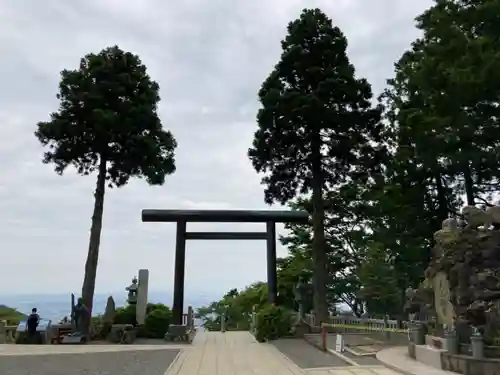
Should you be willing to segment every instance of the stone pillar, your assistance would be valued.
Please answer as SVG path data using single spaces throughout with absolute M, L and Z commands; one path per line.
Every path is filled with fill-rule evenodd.
M 136 316 L 136 320 L 139 325 L 143 325 L 145 322 L 146 312 L 148 300 L 148 291 L 149 273 L 149 269 L 140 269 L 138 273 L 138 289 L 137 293 Z
M 226 332 L 226 316 L 225 312 L 221 314 L 221 332 Z
M 471 344 L 471 349 L 473 358 L 478 359 L 483 359 L 484 357 L 484 340 L 481 334 L 480 333 L 476 333 L 471 336 L 470 340 Z
M 251 322 L 251 332 L 254 333 L 256 332 L 257 322 L 257 309 L 255 304 L 253 307 L 252 305 Z
M 448 353 L 453 354 L 458 354 L 458 339 L 457 335 L 455 331 L 449 331 L 451 332 L 446 332 L 444 336 L 444 342 L 445 346 L 444 348 Z
M 411 325 L 410 330 L 410 335 L 411 339 L 415 345 L 424 345 L 425 343 L 425 337 L 423 328 L 421 324 L 416 323 Z
M 193 327 L 194 329 L 194 317 L 193 310 L 192 306 L 188 306 L 187 319 L 187 326 L 192 329 Z
M 267 222 L 266 224 L 267 240 L 266 238 L 267 246 L 267 272 L 268 294 L 268 299 L 270 304 L 276 304 L 277 302 L 278 287 L 277 284 L 277 266 L 276 243 L 276 228 L 274 222 Z
M 186 243 L 186 220 L 181 220 L 177 222 L 176 237 L 175 262 L 174 271 L 174 287 L 172 311 L 172 323 L 175 325 L 183 325 L 183 316 L 184 312 L 183 308 L 184 300 L 185 259 Z
M 6 330 L 5 328 L 6 324 L 4 321 L 0 321 L 0 344 L 6 344 L 7 341 Z

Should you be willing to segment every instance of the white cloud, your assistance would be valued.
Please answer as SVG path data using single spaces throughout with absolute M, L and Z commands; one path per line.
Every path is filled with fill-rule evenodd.
M 36 124 L 57 108 L 56 94 L 60 69 L 76 67 L 81 56 L 115 44 L 140 55 L 152 77 L 160 83 L 162 100 L 160 113 L 166 127 L 172 130 L 179 143 L 177 157 L 178 171 L 161 187 L 150 188 L 142 181 L 133 181 L 122 189 L 109 190 L 106 196 L 103 234 L 96 290 L 104 292 L 124 288 L 139 267 L 150 268 L 152 289 L 172 289 L 175 229 L 172 224 L 141 223 L 141 208 L 264 208 L 262 187 L 246 156 L 255 128 L 258 88 L 280 56 L 280 41 L 285 34 L 287 23 L 299 15 L 302 8 L 320 6 L 341 27 L 349 39 L 349 52 L 359 74 L 368 78 L 378 93 L 392 72 L 393 63 L 416 35 L 412 20 L 430 1 L 391 0 L 311 1 L 300 0 L 166 1 L 86 0 L 62 1 L 5 0 L 0 3 L 0 123 L 0 159 L 2 163 L 0 178 L 0 214 L 3 218 L 0 233 L 2 248 L 2 271 L 0 275 L 0 294 L 20 292 L 78 292 L 82 283 L 93 199 L 94 177 L 81 177 L 70 171 L 58 177 L 49 166 L 41 164 L 43 150 L 33 135 Z M 221 293 L 233 286 L 243 286 L 265 277 L 265 244 L 258 242 L 223 242 L 197 241 L 188 244 L 186 293 L 202 291 Z M 252 230 L 252 225 L 201 225 L 195 226 L 217 230 Z

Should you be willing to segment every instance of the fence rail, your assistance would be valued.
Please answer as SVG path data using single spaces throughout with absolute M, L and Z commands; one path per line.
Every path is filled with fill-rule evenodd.
M 331 316 L 325 324 L 330 327 L 357 328 L 367 330 L 383 330 L 404 331 L 408 330 L 409 322 L 392 319 L 383 319 L 361 318 L 346 316 Z M 319 326 L 316 322 L 314 314 L 305 314 L 305 321 L 311 326 Z

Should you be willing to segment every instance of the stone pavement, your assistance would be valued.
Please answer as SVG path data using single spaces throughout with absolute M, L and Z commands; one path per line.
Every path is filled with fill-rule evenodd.
M 163 345 L 16 345 L 8 344 L 0 345 L 0 356 L 11 356 L 12 360 L 21 356 L 27 355 L 32 356 L 37 355 L 41 356 L 63 354 L 67 357 L 60 356 L 61 361 L 71 355 L 78 355 L 82 358 L 91 353 L 97 354 L 101 353 L 118 354 L 123 352 L 124 358 L 131 357 L 124 352 L 151 353 L 166 353 L 178 349 L 180 353 L 168 369 L 160 371 L 166 375 L 395 375 L 399 373 L 382 366 L 359 366 L 327 367 L 301 369 L 273 345 L 258 343 L 249 332 L 228 332 L 224 333 L 199 331 L 192 345 L 174 345 L 167 343 Z M 115 373 L 135 375 L 148 375 L 148 365 L 144 364 L 143 370 L 138 373 L 131 368 L 129 372 L 122 371 Z M 56 366 L 59 362 L 56 356 L 50 356 Z M 428 372 L 421 375 L 430 375 Z
M 205 332 L 201 331 L 197 334 L 192 346 L 183 350 L 166 375 L 305 375 L 394 375 L 399 374 L 382 366 L 367 367 L 363 366 L 352 366 L 328 368 L 301 369 L 285 356 L 273 345 L 257 343 L 251 334 L 247 332 Z
M 173 345 L 165 343 L 165 345 L 82 345 L 24 345 L 4 344 L 0 344 L 0 356 L 7 355 L 17 356 L 18 355 L 39 355 L 62 354 L 94 353 L 107 352 L 134 351 L 160 350 L 163 349 L 182 349 L 186 347 L 186 345 Z

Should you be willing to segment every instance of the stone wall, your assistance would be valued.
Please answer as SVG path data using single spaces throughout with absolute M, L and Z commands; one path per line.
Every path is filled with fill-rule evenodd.
M 500 375 L 500 359 L 487 358 L 481 359 L 475 359 L 469 356 L 461 355 L 453 355 L 445 352 L 441 354 L 442 366 L 444 370 L 455 372 L 465 375 Z

